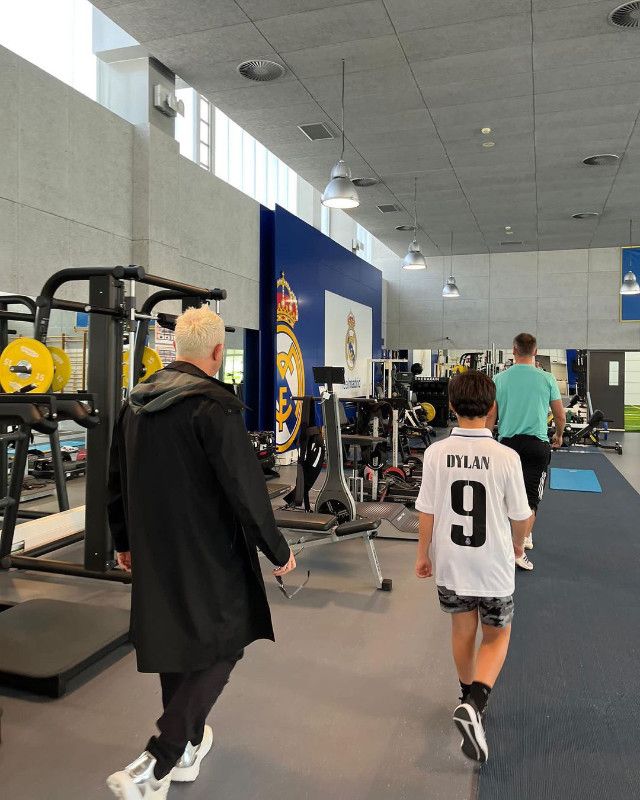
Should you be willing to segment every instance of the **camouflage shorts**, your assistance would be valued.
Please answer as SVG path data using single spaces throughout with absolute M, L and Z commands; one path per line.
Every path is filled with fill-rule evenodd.
M 459 596 L 453 591 L 441 586 L 437 586 L 441 610 L 450 613 L 457 613 L 473 611 L 477 609 L 479 612 L 481 623 L 488 626 L 502 628 L 511 624 L 514 613 L 514 603 L 513 596 L 501 597 L 481 597 Z

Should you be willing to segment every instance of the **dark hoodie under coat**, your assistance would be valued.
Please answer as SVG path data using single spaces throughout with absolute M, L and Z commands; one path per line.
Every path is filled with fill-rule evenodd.
M 256 547 L 278 566 L 287 563 L 290 548 L 276 526 L 263 475 L 242 419 L 243 405 L 227 387 L 187 362 L 176 362 L 133 389 L 129 403 L 124 406 L 113 436 L 109 482 L 109 520 L 116 550 L 132 554 L 132 590 L 131 635 L 137 653 L 138 669 L 143 672 L 188 672 L 206 668 L 222 658 L 235 654 L 255 639 L 275 639 Z

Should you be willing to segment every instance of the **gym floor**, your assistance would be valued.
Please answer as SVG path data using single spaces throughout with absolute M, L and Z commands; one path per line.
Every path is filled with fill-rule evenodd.
M 379 541 L 377 547 L 384 575 L 395 580 L 392 594 L 374 591 L 363 545 L 356 541 L 304 552 L 299 571 L 291 576 L 292 587 L 304 578 L 303 568 L 312 570 L 309 585 L 290 602 L 279 593 L 265 563 L 265 577 L 279 644 L 258 643 L 249 648 L 212 716 L 217 745 L 194 787 L 172 787 L 170 798 L 242 800 L 280 798 L 366 800 L 418 800 L 473 800 L 477 795 L 477 770 L 459 751 L 459 738 L 450 720 L 459 692 L 449 652 L 449 621 L 438 609 L 432 583 L 413 579 L 414 544 L 396 541 Z M 108 773 L 125 765 L 140 752 L 153 729 L 161 698 L 155 677 L 136 673 L 133 654 L 125 648 L 75 682 L 66 697 L 53 701 L 3 689 L 0 697 L 4 712 L 0 755 L 3 795 L 14 800 L 99 800 L 111 797 L 103 782 Z M 79 579 L 13 573 L 0 575 L 0 602 L 46 596 L 127 607 L 127 587 Z M 609 458 L 639 492 L 640 435 L 626 435 L 624 455 Z M 69 483 L 72 502 L 82 496 L 82 481 Z M 500 709 L 500 683 L 492 696 L 492 706 Z

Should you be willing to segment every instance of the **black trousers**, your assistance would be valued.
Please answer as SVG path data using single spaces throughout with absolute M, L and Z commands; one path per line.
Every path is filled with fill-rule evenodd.
M 182 755 L 188 743 L 198 745 L 202 740 L 207 717 L 225 687 L 236 664 L 242 657 L 242 652 L 237 655 L 218 662 L 204 670 L 187 673 L 160 673 L 160 679 L 164 712 L 156 723 L 161 735 L 152 737 L 147 745 L 146 750 L 158 761 L 154 771 L 157 779 L 161 779 L 171 771 Z
M 507 446 L 516 451 L 520 455 L 526 492 L 530 508 L 536 512 L 543 495 L 547 474 L 548 466 L 551 459 L 551 445 L 532 435 L 517 435 L 513 437 L 500 439 L 500 443 Z

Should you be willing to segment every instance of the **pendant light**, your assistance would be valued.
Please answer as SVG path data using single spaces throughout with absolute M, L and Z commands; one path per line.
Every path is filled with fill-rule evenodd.
M 419 244 L 417 242 L 417 177 L 414 180 L 414 225 L 413 227 L 414 237 L 402 262 L 402 268 L 408 270 L 421 270 L 427 268 L 426 258 L 421 252 Z
M 450 275 L 445 284 L 442 291 L 442 296 L 445 298 L 455 298 L 460 297 L 460 293 L 455 281 L 453 274 L 453 231 L 451 231 L 450 246 Z
M 620 295 L 636 295 L 640 294 L 640 285 L 634 272 L 630 270 L 625 275 L 620 290 Z M 632 221 L 630 218 L 629 225 L 629 246 L 632 246 Z
M 342 111 L 341 124 L 342 147 L 340 159 L 331 170 L 329 181 L 322 196 L 322 204 L 327 208 L 351 209 L 359 206 L 359 199 L 357 191 L 351 179 L 351 171 L 344 160 L 345 142 L 344 123 L 345 69 L 345 61 L 343 58 L 342 63 L 342 102 L 341 107 Z

